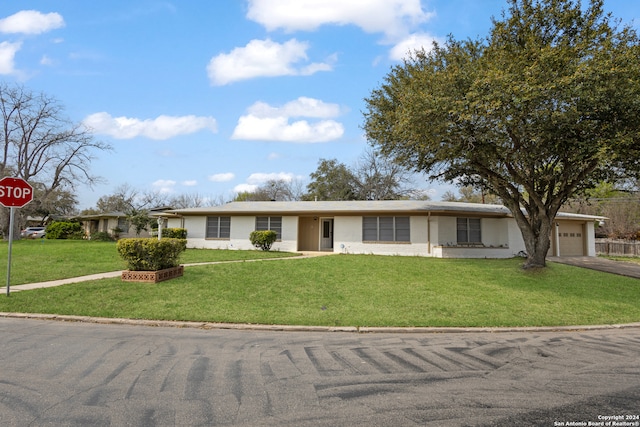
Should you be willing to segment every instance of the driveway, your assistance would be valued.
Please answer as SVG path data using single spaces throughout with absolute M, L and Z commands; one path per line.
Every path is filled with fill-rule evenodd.
M 614 274 L 616 274 L 640 279 L 640 264 L 636 263 L 620 261 L 615 261 L 600 257 L 575 256 L 577 257 L 549 257 L 548 261 L 576 266 Z
M 274 332 L 190 329 L 45 321 L 41 320 L 0 318 L 0 425 L 5 426 L 199 426 L 492 426 L 531 425 L 554 426 L 569 422 L 598 422 L 605 416 L 640 415 L 640 328 L 558 332 L 398 333 L 363 334 L 343 332 Z

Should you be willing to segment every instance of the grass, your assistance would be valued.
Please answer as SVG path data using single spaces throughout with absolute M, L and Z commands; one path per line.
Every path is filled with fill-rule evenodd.
M 525 271 L 520 268 L 522 259 L 493 260 L 437 259 L 414 257 L 392 257 L 365 255 L 337 255 L 327 257 L 282 260 L 275 262 L 250 262 L 187 267 L 183 277 L 156 284 L 123 283 L 119 279 L 105 279 L 52 288 L 14 293 L 9 297 L 0 297 L 0 312 L 27 312 L 166 320 L 185 320 L 219 322 L 345 326 L 540 326 L 611 324 L 640 321 L 640 280 L 553 263 L 541 271 Z M 186 252 L 193 263 L 214 257 L 241 255 L 230 251 L 201 251 Z M 36 243 L 23 249 L 40 250 Z M 250 251 L 241 256 L 249 256 L 263 253 Z
M 640 264 L 640 257 L 626 256 L 605 255 L 601 255 L 601 257 L 616 261 L 623 262 L 627 262 L 631 263 Z
M 39 282 L 74 277 L 103 272 L 117 271 L 125 269 L 126 265 L 117 252 L 115 242 L 100 242 L 38 239 L 36 240 L 16 240 L 12 246 L 11 285 Z M 181 257 L 181 263 L 192 263 L 278 257 L 290 256 L 295 254 L 276 252 L 208 250 L 188 249 Z M 1 284 L 6 285 L 6 279 L 8 246 L 7 242 L 1 242 L 0 247 L 0 274 L 3 280 Z

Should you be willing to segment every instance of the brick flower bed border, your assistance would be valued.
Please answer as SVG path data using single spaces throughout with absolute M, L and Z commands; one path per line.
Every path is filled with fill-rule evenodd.
M 180 265 L 180 266 L 170 268 L 156 271 L 134 271 L 126 270 L 122 272 L 121 281 L 132 282 L 156 283 L 168 280 L 178 277 L 183 276 L 184 266 Z

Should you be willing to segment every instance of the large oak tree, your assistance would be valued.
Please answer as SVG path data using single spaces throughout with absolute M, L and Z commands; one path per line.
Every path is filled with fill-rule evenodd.
M 593 0 L 586 6 L 571 0 L 512 0 L 500 19 L 495 19 L 487 39 L 457 41 L 452 37 L 443 45 L 412 53 L 401 65 L 393 68 L 366 101 L 364 130 L 371 143 L 400 163 L 429 174 L 432 179 L 455 180 L 498 195 L 514 216 L 523 236 L 528 256 L 525 267 L 544 267 L 556 213 L 569 197 L 595 185 L 597 181 L 621 174 L 637 174 L 640 166 L 640 46 L 636 32 L 603 12 L 603 0 Z

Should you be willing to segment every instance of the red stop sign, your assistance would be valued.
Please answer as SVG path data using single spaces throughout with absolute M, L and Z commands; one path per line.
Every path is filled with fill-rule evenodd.
M 33 200 L 33 187 L 22 178 L 5 177 L 0 180 L 0 204 L 6 207 L 16 207 L 21 208 Z

